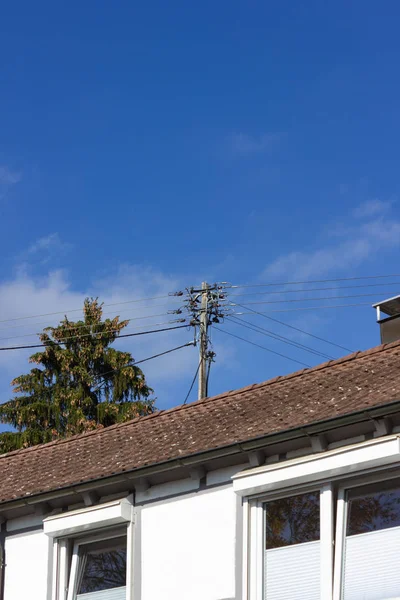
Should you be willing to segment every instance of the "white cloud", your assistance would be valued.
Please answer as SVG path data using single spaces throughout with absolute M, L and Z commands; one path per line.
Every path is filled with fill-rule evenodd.
M 72 246 L 69 244 L 61 241 L 60 237 L 58 233 L 53 233 L 46 236 L 42 237 L 38 239 L 28 248 L 27 253 L 31 255 L 44 252 L 49 253 L 64 251 L 70 248 Z
M 18 183 L 21 179 L 21 173 L 12 170 L 5 165 L 0 165 L 0 200 L 4 200 L 11 187 Z
M 389 214 L 376 218 L 375 214 L 382 206 L 375 201 L 374 205 L 368 202 L 358 208 L 357 218 L 363 221 L 349 219 L 348 227 L 335 232 L 336 239 L 334 243 L 330 243 L 310 251 L 294 251 L 279 257 L 266 267 L 262 278 L 285 278 L 306 280 L 313 277 L 317 277 L 334 272 L 338 272 L 357 267 L 364 263 L 379 252 L 387 251 L 400 246 L 400 220 L 396 220 Z M 370 216 L 368 220 L 367 217 L 369 211 Z M 388 209 L 385 202 L 385 209 Z
M 270 133 L 254 136 L 244 133 L 233 133 L 229 139 L 229 147 L 232 154 L 236 156 L 247 156 L 262 153 L 271 149 L 282 137 L 282 133 Z
M 85 296 L 95 296 L 105 303 L 104 310 L 105 318 L 120 315 L 122 319 L 132 319 L 124 333 L 133 333 L 160 328 L 160 322 L 165 327 L 175 326 L 170 322 L 182 316 L 167 313 L 181 306 L 182 300 L 167 294 L 180 289 L 180 281 L 176 278 L 147 267 L 124 265 L 111 276 L 89 282 L 86 289 L 75 290 L 64 271 L 51 271 L 44 277 L 35 277 L 29 274 L 28 267 L 20 270 L 16 277 L 0 284 L 0 347 L 18 346 L 39 343 L 37 336 L 31 335 L 49 325 L 56 325 L 66 312 L 73 321 L 81 318 L 81 309 Z M 166 393 L 195 370 L 198 349 L 188 347 L 143 364 L 143 368 L 150 385 L 154 388 L 160 406 L 173 400 L 178 403 L 180 399 L 166 397 Z M 116 347 L 131 352 L 137 361 L 193 340 L 193 330 L 184 328 L 169 332 L 124 338 L 116 342 Z M 31 369 L 27 359 L 36 349 L 0 352 L 0 401 L 7 400 L 11 395 L 9 384 L 12 378 Z M 154 296 L 166 297 L 143 302 L 132 301 Z M 36 316 L 28 320 L 20 317 Z
M 94 296 L 104 303 L 104 317 L 112 318 L 119 314 L 121 319 L 131 319 L 123 333 L 136 333 L 181 324 L 169 322 L 186 316 L 168 313 L 182 306 L 184 298 L 170 295 L 168 293 L 184 289 L 188 282 L 195 284 L 202 278 L 192 275 L 172 276 L 147 266 L 124 264 L 111 275 L 95 278 L 82 289 L 75 288 L 64 270 L 54 270 L 41 277 L 31 274 L 29 264 L 25 264 L 14 277 L 7 281 L 0 282 L 0 341 L 0 348 L 40 343 L 35 333 L 42 331 L 45 326 L 58 324 L 66 312 L 71 320 L 77 320 L 82 317 L 81 309 L 85 297 Z M 161 408 L 181 403 L 197 368 L 198 348 L 190 346 L 144 363 L 142 367 L 150 386 L 154 388 L 157 407 Z M 118 339 L 115 348 L 131 352 L 135 360 L 140 360 L 192 341 L 194 336 L 193 328 L 184 328 L 171 331 Z M 12 397 L 11 380 L 16 376 L 29 370 L 28 358 L 36 349 L 0 352 L 0 403 Z M 232 370 L 241 351 L 231 344 L 227 344 L 225 339 L 217 340 L 215 347 L 217 358 L 212 370 L 212 390 L 220 373 Z M 196 397 L 196 388 L 191 393 L 191 401 Z M 132 302 L 140 299 L 153 298 L 144 302 Z M 26 320 L 20 317 L 36 316 Z
M 354 210 L 353 214 L 355 218 L 363 219 L 367 219 L 376 216 L 381 216 L 387 212 L 392 207 L 392 202 L 388 201 L 384 201 L 377 199 L 373 199 L 365 202 L 361 204 Z
M 13 185 L 17 183 L 21 180 L 21 173 L 14 171 L 13 171 L 8 167 L 5 165 L 0 165 L 0 184 L 2 184 L 8 186 Z

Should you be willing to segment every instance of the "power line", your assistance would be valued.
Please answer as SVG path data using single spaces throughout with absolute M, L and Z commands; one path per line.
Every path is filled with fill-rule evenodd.
M 214 328 L 219 331 L 226 334 L 248 343 L 261 349 L 279 356 L 297 363 L 303 366 L 310 368 L 311 366 L 298 360 L 280 353 L 263 346 L 234 334 L 223 329 L 219 328 L 214 325 Z
M 183 405 L 185 405 L 189 397 L 197 378 L 200 367 L 200 361 L 199 361 L 196 369 L 194 377 L 191 383 L 190 387 L 183 403 Z
M 368 306 L 371 307 L 371 305 L 368 301 L 368 303 L 356 303 L 348 304 L 330 305 L 322 306 L 300 307 L 284 309 L 274 309 L 267 312 L 269 313 L 259 313 L 262 314 L 275 313 L 304 311 L 311 310 L 320 310 L 336 308 Z M 251 314 L 247 312 L 241 312 L 239 313 L 232 313 L 235 314 L 241 315 L 246 314 Z M 235 306 L 242 306 L 238 302 Z
M 45 313 L 27 316 L 18 317 L 2 320 L 0 320 L 0 323 L 4 323 L 12 321 L 25 320 L 33 318 L 38 318 L 47 316 L 64 315 L 68 313 L 77 312 L 83 312 L 83 307 L 78 309 L 71 309 L 55 312 Z M 137 299 L 126 301 L 114 303 L 109 303 L 101 305 L 108 307 L 135 303 L 154 300 L 157 299 L 168 298 L 173 299 L 174 294 L 168 295 L 152 297 Z M 157 306 L 167 306 L 165 305 L 152 305 L 152 307 Z
M 297 348 L 323 358 L 331 360 L 333 357 L 310 347 L 275 333 L 259 326 L 255 325 L 237 317 L 231 318 L 227 317 L 226 320 L 236 324 L 241 325 L 246 328 L 286 344 Z
M 182 310 L 179 306 L 177 309 L 172 309 L 167 312 L 141 316 L 121 319 L 130 321 L 133 320 L 139 320 L 151 318 L 153 317 L 164 316 L 168 314 L 181 314 Z M 6 331 L 10 329 L 14 329 L 27 327 L 34 326 L 39 326 L 43 325 L 48 326 L 54 326 L 49 324 L 49 320 L 45 321 L 25 324 L 25 323 L 14 325 L 9 325 L 5 327 L 0 328 L 0 331 Z M 133 309 L 129 308 L 121 311 L 116 311 L 119 313 L 115 315 L 115 311 L 111 311 L 103 312 L 101 316 L 113 314 L 118 317 L 123 313 L 131 311 Z M 149 310 L 158 307 L 168 307 L 168 304 L 164 304 L 158 305 L 152 305 L 148 307 L 139 307 L 140 310 Z M 70 328 L 83 327 L 88 326 L 84 323 L 65 328 Z M 54 325 L 55 328 L 58 325 Z M 4 323 L 5 321 L 0 321 Z
M 35 332 L 27 334 L 16 335 L 12 336 L 2 337 L 1 336 L 0 341 L 22 338 L 37 336 L 39 336 L 47 332 L 43 331 L 41 332 Z M 85 323 L 79 325 L 68 327 L 63 328 L 69 331 L 74 331 L 83 328 L 88 328 L 92 326 Z M 166 322 L 158 324 L 155 323 L 149 325 L 155 326 L 166 324 L 179 322 L 183 322 L 185 319 L 178 319 Z M 83 337 L 96 333 L 103 333 L 99 331 L 100 332 L 94 332 L 87 334 L 77 334 L 77 336 Z M 156 315 L 152 315 L 151 318 L 159 316 L 167 316 L 171 313 L 163 313 Z M 130 326 L 134 328 L 147 327 L 148 328 L 149 324 L 139 326 Z M 120 331 L 119 329 L 110 330 L 110 332 Z M 129 320 L 129 322 L 137 319 L 133 318 Z M 57 329 L 57 326 L 50 328 Z M 145 319 L 151 317 L 142 317 Z M 100 325 L 104 324 L 104 322 L 101 322 Z M 67 339 L 72 339 L 70 338 L 64 338 Z
M 107 375 L 121 371 L 122 369 L 135 366 L 156 358 L 163 356 L 178 350 L 186 347 L 195 345 L 195 342 L 192 341 L 176 347 L 162 352 L 146 358 L 138 361 L 134 361 L 133 363 L 125 365 L 119 368 L 111 370 L 102 374 L 103 378 L 106 374 Z M 98 387 L 93 390 L 96 391 L 100 387 L 106 382 L 102 382 Z
M 73 336 L 69 338 L 64 338 L 58 341 L 50 341 L 49 343 L 9 347 L 0 347 L 0 351 L 26 349 L 54 346 L 59 346 L 65 343 L 65 340 L 75 339 L 83 337 L 87 337 L 86 336 Z M 179 329 L 188 327 L 189 326 L 186 324 L 172 327 L 154 330 L 148 330 L 150 331 L 132 333 L 128 334 L 124 334 L 117 336 L 115 341 L 122 338 L 132 337 L 137 336 L 150 334 Z M 96 332 L 99 334 L 111 333 L 109 332 Z M 96 333 L 91 334 L 86 335 L 96 335 Z
M 324 297 L 300 298 L 285 300 L 259 301 L 253 302 L 246 302 L 247 305 L 274 304 L 291 303 L 315 301 L 329 300 L 344 299 L 353 298 L 372 297 L 376 296 L 376 294 L 360 294 L 356 295 L 331 296 Z M 232 306 L 238 305 L 231 301 L 229 304 Z
M 209 381 L 211 368 L 212 360 L 209 360 L 208 363 L 207 367 L 206 382 L 206 386 L 208 392 L 209 386 Z
M 232 284 L 225 284 L 227 288 L 235 288 L 262 287 L 278 286 L 293 285 L 297 285 L 313 283 L 326 283 L 346 281 L 368 280 L 373 279 L 379 279 L 396 277 L 400 277 L 400 274 L 389 274 L 387 275 L 380 275 L 360 277 L 340 278 L 319 280 L 297 281 L 292 281 L 276 283 L 247 284 L 234 285 Z
M 306 288 L 294 290 L 285 290 L 262 292 L 254 292 L 239 294 L 229 294 L 229 297 L 240 297 L 262 295 L 273 295 L 286 294 L 306 292 L 323 291 L 330 290 L 351 289 L 371 287 L 392 286 L 400 286 L 400 281 L 396 282 L 374 284 L 370 284 L 350 286 L 339 286 L 316 288 Z M 380 292 L 377 291 L 376 293 L 385 293 L 384 291 Z
M 192 341 L 189 342 L 184 344 L 152 356 L 138 361 L 135 361 L 133 366 L 136 366 L 137 364 L 141 364 L 148 361 L 168 354 L 183 348 L 191 346 L 193 346 L 196 344 Z
M 259 315 L 272 321 L 309 336 L 313 338 L 331 345 L 348 352 L 353 352 L 349 349 L 324 338 L 317 336 L 297 327 L 284 322 L 269 316 L 266 314 L 252 309 L 245 305 L 238 305 L 243 308 L 248 309 L 251 313 Z

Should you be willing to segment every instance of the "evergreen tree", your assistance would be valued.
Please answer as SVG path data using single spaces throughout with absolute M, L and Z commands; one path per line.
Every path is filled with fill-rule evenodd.
M 118 317 L 102 320 L 102 305 L 95 299 L 85 299 L 83 311 L 83 321 L 71 322 L 66 316 L 58 326 L 45 328 L 39 338 L 45 347 L 30 357 L 30 362 L 36 365 L 29 373 L 15 378 L 12 383 L 16 397 L 0 405 L 0 422 L 12 425 L 15 430 L 0 434 L 0 452 L 5 452 L 104 427 L 154 412 L 154 400 L 150 399 L 152 389 L 148 387 L 144 374 L 135 364 L 131 354 L 117 350 L 110 346 L 130 321 L 120 321 Z

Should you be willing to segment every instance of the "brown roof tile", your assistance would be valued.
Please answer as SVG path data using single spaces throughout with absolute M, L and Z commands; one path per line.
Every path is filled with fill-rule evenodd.
M 175 459 L 303 426 L 400 399 L 400 341 L 359 353 L 354 353 L 346 357 L 259 384 L 160 412 L 119 425 L 43 445 L 17 451 L 0 456 L 0 503 L 46 492 Z

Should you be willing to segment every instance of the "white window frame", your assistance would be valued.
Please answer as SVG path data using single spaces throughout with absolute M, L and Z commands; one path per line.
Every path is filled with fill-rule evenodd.
M 52 600 L 72 600 L 78 565 L 78 554 L 80 546 L 91 542 L 120 536 L 125 525 L 127 544 L 126 600 L 134 600 L 133 572 L 134 560 L 134 515 L 133 496 L 102 504 L 52 516 L 44 520 L 44 533 L 53 538 Z M 70 549 L 73 542 L 73 549 L 71 562 L 69 559 Z
M 366 477 L 357 477 L 344 482 L 338 485 L 336 507 L 337 507 L 336 514 L 335 544 L 334 579 L 333 600 L 342 600 L 343 583 L 343 579 L 345 559 L 345 553 L 344 551 L 346 539 L 346 533 L 348 514 L 348 504 L 347 493 L 360 487 L 364 487 L 382 482 L 386 483 L 395 480 L 397 484 L 400 480 L 400 471 L 395 471 L 388 473 L 377 471 L 368 474 Z
M 76 588 L 79 582 L 78 578 L 79 562 L 81 558 L 80 551 L 81 546 L 84 546 L 93 542 L 107 540 L 111 540 L 114 538 L 120 538 L 127 534 L 127 530 L 113 529 L 107 532 L 102 532 L 86 537 L 79 538 L 74 541 L 70 570 L 69 568 L 69 583 L 68 587 L 67 600 L 75 600 L 77 594 L 77 590 Z M 128 570 L 128 560 L 127 562 L 127 572 Z
M 342 485 L 339 489 L 337 501 L 337 516 L 336 523 L 335 546 L 334 578 L 333 587 L 333 600 L 340 600 L 342 595 L 342 586 L 344 562 L 345 530 L 347 518 L 347 504 L 345 495 L 347 490 Z
M 332 485 L 328 483 L 320 486 L 316 485 L 296 489 L 289 492 L 269 494 L 253 499 L 248 500 L 249 513 L 248 518 L 244 520 L 249 534 L 247 538 L 250 542 L 244 563 L 248 568 L 248 574 L 244 579 L 243 599 L 251 600 L 263 600 L 264 591 L 264 562 L 265 504 L 270 501 L 314 491 L 318 491 L 320 495 L 320 535 L 319 539 L 321 555 L 320 572 L 320 582 L 321 598 L 328 600 L 332 599 L 333 565 L 333 494 Z
M 347 505 L 345 496 L 346 490 L 366 483 L 365 475 L 371 476 L 371 480 L 381 480 L 399 477 L 399 472 L 395 474 L 384 474 L 388 467 L 400 466 L 400 435 L 393 435 L 359 443 L 314 455 L 294 459 L 272 465 L 266 465 L 236 474 L 233 478 L 233 490 L 243 498 L 243 587 L 242 596 L 243 600 L 263 600 L 264 514 L 263 505 L 269 500 L 287 497 L 313 490 L 320 489 L 321 600 L 341 600 L 341 592 L 342 564 Z M 334 496 L 334 485 L 337 481 L 340 485 L 336 502 Z M 335 505 L 336 507 L 336 533 L 333 526 Z M 336 538 L 335 561 L 334 560 L 334 542 Z M 359 476 L 363 476 L 362 480 L 354 480 Z

